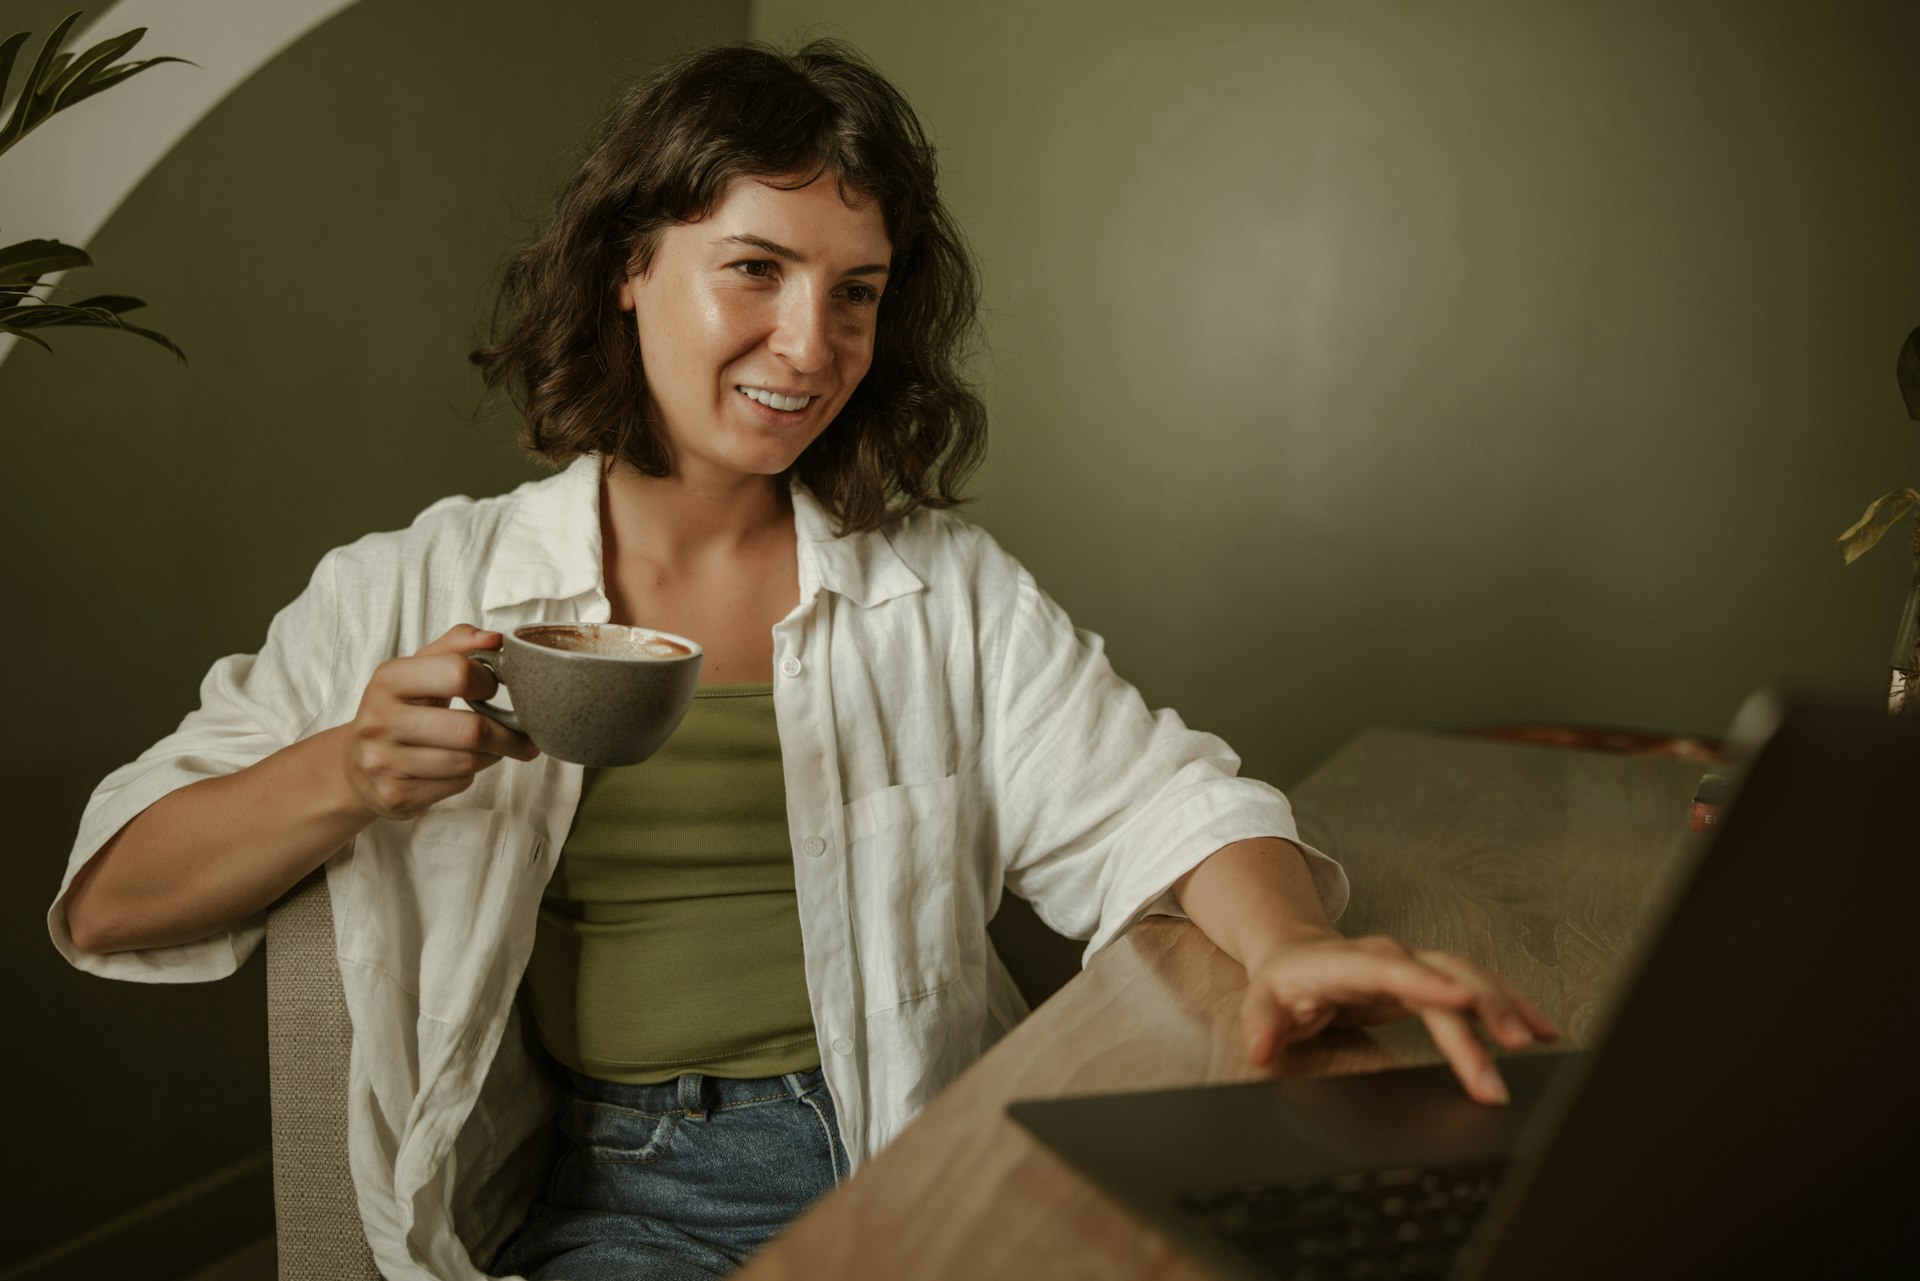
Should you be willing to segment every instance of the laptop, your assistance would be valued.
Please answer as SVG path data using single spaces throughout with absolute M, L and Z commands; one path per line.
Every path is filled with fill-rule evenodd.
M 1501 1108 L 1472 1103 L 1444 1065 L 1359 1075 L 1014 1102 L 1009 1115 L 1079 1172 L 1225 1277 L 1248 1281 L 1413 1278 L 1441 1281 L 1920 1277 L 1920 942 L 1920 716 L 1893 718 L 1880 709 L 1796 699 L 1772 702 L 1764 740 L 1746 762 L 1735 798 L 1685 874 L 1590 1051 L 1511 1054 L 1499 1060 L 1514 1102 Z

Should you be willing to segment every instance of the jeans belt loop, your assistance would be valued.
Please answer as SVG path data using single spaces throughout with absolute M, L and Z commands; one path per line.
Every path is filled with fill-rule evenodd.
M 688 1073 L 680 1076 L 678 1080 L 679 1104 L 691 1120 L 704 1121 L 707 1116 L 707 1108 L 703 1098 L 704 1092 L 703 1087 L 705 1079 L 700 1073 Z

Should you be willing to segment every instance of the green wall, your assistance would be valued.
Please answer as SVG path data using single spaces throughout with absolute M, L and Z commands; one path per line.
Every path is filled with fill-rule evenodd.
M 1122 674 L 1240 748 L 1249 772 L 1287 784 L 1368 723 L 1447 727 L 1542 719 L 1717 734 L 1747 690 L 1784 676 L 1879 694 L 1907 570 L 1891 548 L 1843 571 L 1832 540 L 1879 493 L 1920 479 L 1920 428 L 1906 421 L 1892 375 L 1895 352 L 1920 313 L 1920 174 L 1910 136 L 1920 112 L 1920 9 L 1906 0 L 1346 0 L 901 3 L 897 0 L 756 0 L 755 36 L 841 35 L 862 48 L 911 95 L 936 135 L 949 198 L 985 263 L 993 444 L 976 512 L 1084 625 L 1105 634 Z
M 48 944 L 44 923 L 85 797 L 103 775 L 169 730 L 195 702 L 200 676 L 219 655 L 256 648 L 272 613 L 300 590 L 321 552 L 372 529 L 397 527 L 445 492 L 495 492 L 539 473 L 520 459 L 504 416 L 474 418 L 479 382 L 465 363 L 496 267 L 541 211 L 587 129 L 623 83 L 674 53 L 745 34 L 743 0 L 575 0 L 552 11 L 509 0 L 365 0 L 308 35 L 244 84 L 174 150 L 88 246 L 99 266 L 69 284 L 147 298 L 150 322 L 188 350 L 190 367 L 123 335 L 55 331 L 53 357 L 23 346 L 0 364 L 0 409 L 10 461 L 0 477 L 0 515 L 15 636 L 4 769 L 12 827 L 0 877 L 5 973 L 10 1148 L 35 1174 L 11 1192 L 0 1272 L 266 1146 L 264 982 L 258 959 L 230 982 L 173 988 L 111 983 L 71 971 Z M 0 27 L 45 32 L 70 5 L 9 6 Z M 155 26 L 140 52 L 196 56 Z M 195 72 L 161 67 L 112 92 L 137 98 L 146 78 Z M 28 1276 L 61 1276 L 104 1246 Z M 0 156 L 0 182 L 23 178 Z M 138 1274 L 166 1276 L 148 1257 Z M 262 1220 L 225 1231 L 263 1232 Z

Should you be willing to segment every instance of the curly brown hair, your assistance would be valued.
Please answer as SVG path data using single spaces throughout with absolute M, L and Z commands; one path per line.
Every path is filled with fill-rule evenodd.
M 471 355 L 491 392 L 504 388 L 522 412 L 521 444 L 556 465 L 584 453 L 623 459 L 650 477 L 669 474 L 671 455 L 648 419 L 646 385 L 631 320 L 618 306 L 618 285 L 649 266 L 661 230 L 705 217 L 735 178 L 832 174 L 846 193 L 878 202 L 894 250 L 869 371 L 832 424 L 800 457 L 793 468 L 845 533 L 876 528 L 920 507 L 951 507 L 985 450 L 985 407 L 958 369 L 977 341 L 978 273 L 958 229 L 939 199 L 933 152 L 907 99 L 857 52 L 837 41 L 819 40 L 788 54 L 756 42 L 713 48 L 676 60 L 630 90 L 610 113 L 597 142 L 566 186 L 544 231 L 506 264 L 489 342 Z

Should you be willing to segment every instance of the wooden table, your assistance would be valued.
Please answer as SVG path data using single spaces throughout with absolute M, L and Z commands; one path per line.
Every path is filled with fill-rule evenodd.
M 840 1277 L 1202 1281 L 1208 1274 L 1072 1173 L 1004 1115 L 1008 1101 L 1024 1098 L 1361 1071 L 1439 1060 L 1416 1020 L 1368 1032 L 1331 1032 L 1287 1051 L 1277 1071 L 1252 1069 L 1245 1061 L 1237 1022 L 1245 973 L 1188 922 L 1154 916 L 1129 932 L 941 1094 L 888 1148 L 803 1216 L 738 1274 L 746 1281 Z M 1570 1044 L 1585 1044 L 1690 842 L 1689 801 L 1704 769 L 1700 764 L 1561 750 L 1411 732 L 1372 730 L 1359 735 L 1291 794 L 1304 839 L 1344 862 L 1355 892 L 1341 926 L 1347 934 L 1388 933 L 1412 946 L 1453 951 L 1510 978 L 1566 1030 Z

